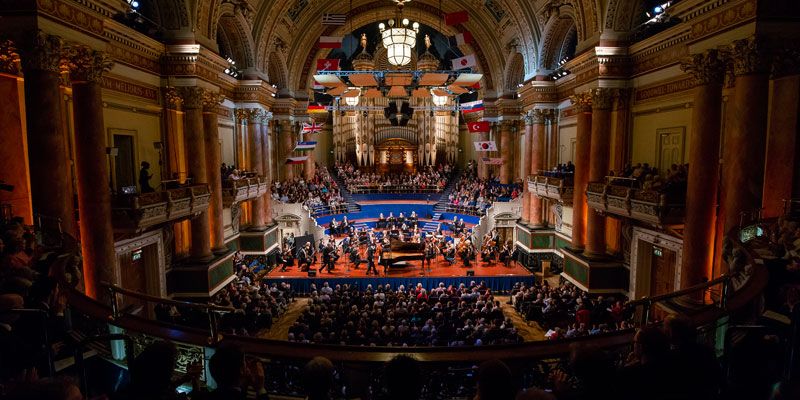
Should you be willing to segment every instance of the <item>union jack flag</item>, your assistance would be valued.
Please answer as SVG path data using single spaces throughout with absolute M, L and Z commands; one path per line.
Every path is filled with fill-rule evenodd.
M 320 132 L 324 124 L 325 123 L 318 123 L 320 124 L 314 123 L 309 124 L 307 123 L 303 123 L 302 126 L 302 133 L 315 133 Z

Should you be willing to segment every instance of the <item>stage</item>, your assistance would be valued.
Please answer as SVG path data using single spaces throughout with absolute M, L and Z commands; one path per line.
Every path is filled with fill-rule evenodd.
M 353 269 L 351 263 L 345 263 L 343 257 L 338 261 L 334 270 L 330 273 L 325 271 L 317 272 L 317 277 L 309 278 L 307 272 L 301 271 L 296 265 L 282 272 L 280 267 L 276 267 L 264 276 L 268 283 L 275 282 L 289 282 L 295 290 L 301 292 L 307 292 L 312 282 L 319 288 L 324 281 L 332 285 L 348 283 L 364 287 L 369 284 L 375 286 L 379 284 L 390 284 L 395 288 L 402 284 L 407 287 L 421 283 L 427 288 L 435 287 L 440 283 L 447 285 L 458 285 L 462 283 L 469 285 L 473 280 L 477 283 L 483 282 L 494 291 L 506 291 L 511 289 L 516 282 L 531 284 L 535 281 L 534 275 L 520 264 L 512 262 L 508 267 L 499 262 L 487 263 L 473 261 L 469 267 L 465 267 L 460 260 L 451 266 L 440 255 L 432 264 L 431 270 L 423 272 L 419 261 L 412 261 L 409 267 L 388 272 L 388 276 L 384 274 L 383 266 L 377 265 L 380 276 L 366 274 L 367 265 L 363 263 L 357 269 Z M 322 263 L 318 262 L 312 266 L 312 270 L 318 270 Z M 469 270 L 474 271 L 474 276 L 466 276 Z

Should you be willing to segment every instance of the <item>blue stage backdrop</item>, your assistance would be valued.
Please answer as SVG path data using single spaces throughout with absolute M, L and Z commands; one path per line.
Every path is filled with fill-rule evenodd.
M 384 217 L 388 217 L 390 212 L 397 216 L 402 212 L 406 216 L 411 214 L 412 211 L 416 212 L 418 217 L 424 219 L 428 218 L 433 215 L 433 204 L 368 204 L 361 206 L 362 210 L 357 213 L 340 214 L 324 216 L 316 218 L 318 224 L 325 226 L 329 224 L 332 218 L 336 218 L 337 221 L 341 221 L 342 217 L 346 215 L 349 221 L 365 219 L 375 219 L 379 218 L 380 213 L 384 213 Z M 476 216 L 448 213 L 442 213 L 442 221 L 451 221 L 453 217 L 463 218 L 465 223 L 472 224 L 477 224 L 480 218 Z
M 416 286 L 420 282 L 427 290 L 436 287 L 439 283 L 443 283 L 447 286 L 451 285 L 458 286 L 462 283 L 469 286 L 472 281 L 478 283 L 483 282 L 494 292 L 511 290 L 515 283 L 520 282 L 530 286 L 536 281 L 534 276 L 503 276 L 483 277 L 479 276 L 471 277 L 395 277 L 337 278 L 324 277 L 310 278 L 283 278 L 275 277 L 266 279 L 267 283 L 288 282 L 296 292 L 309 293 L 311 285 L 315 284 L 317 289 L 321 288 L 324 282 L 328 282 L 331 287 L 340 284 L 351 284 L 363 289 L 370 285 L 374 288 L 378 285 L 390 284 L 395 289 L 402 285 L 407 288 Z

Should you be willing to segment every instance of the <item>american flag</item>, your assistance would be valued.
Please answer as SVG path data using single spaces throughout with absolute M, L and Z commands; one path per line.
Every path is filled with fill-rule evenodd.
M 346 18 L 346 14 L 333 14 L 327 13 L 322 15 L 322 25 L 331 25 L 340 26 L 345 25 Z
M 303 123 L 302 126 L 302 133 L 315 133 L 320 132 L 324 124 L 325 123 L 318 123 L 320 124 L 314 123 L 309 124 L 307 123 Z

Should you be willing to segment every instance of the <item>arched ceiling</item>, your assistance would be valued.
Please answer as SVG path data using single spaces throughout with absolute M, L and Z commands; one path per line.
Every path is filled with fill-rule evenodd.
M 464 53 L 475 53 L 479 61 L 479 70 L 488 76 L 487 88 L 500 95 L 518 79 L 520 58 L 526 80 L 551 67 L 552 60 L 559 57 L 565 35 L 576 35 L 579 50 L 588 48 L 596 42 L 604 30 L 622 32 L 629 30 L 640 2 L 636 0 L 413 0 L 406 4 L 404 13 L 410 18 L 437 28 L 449 36 L 468 30 L 476 41 Z M 243 56 L 242 67 L 259 72 L 263 78 L 271 80 L 268 71 L 282 71 L 284 80 L 292 92 L 306 87 L 310 67 L 316 58 L 322 58 L 327 52 L 317 50 L 317 39 L 323 35 L 342 35 L 361 25 L 383 21 L 394 15 L 395 3 L 390 0 L 148 0 L 158 3 L 158 13 L 165 26 L 187 26 L 198 37 L 207 37 L 206 43 L 216 43 L 218 30 L 223 30 L 231 52 Z M 470 20 L 463 25 L 445 26 L 440 22 L 444 13 L 462 11 L 470 13 Z M 320 20 L 324 13 L 348 14 L 348 24 L 343 27 L 322 26 Z M 270 66 L 272 62 L 284 63 L 280 67 Z M 573 21 L 569 25 L 564 19 Z

